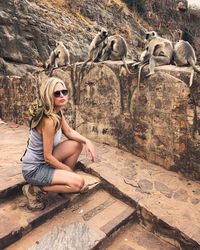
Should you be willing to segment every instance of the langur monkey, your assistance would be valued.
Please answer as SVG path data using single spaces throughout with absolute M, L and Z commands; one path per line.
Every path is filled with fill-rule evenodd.
M 194 49 L 193 48 L 189 42 L 183 40 L 179 40 L 174 46 L 174 61 L 177 66 L 185 66 L 190 65 L 192 68 L 192 70 L 190 78 L 189 87 L 191 87 L 193 82 L 194 72 L 195 71 L 200 74 L 200 70 L 196 67 L 197 60 Z
M 54 68 L 56 68 L 69 65 L 70 63 L 70 55 L 68 50 L 65 46 L 62 41 L 56 41 L 56 47 L 50 54 L 49 58 L 45 64 L 46 69 L 49 70 L 49 75 L 51 75 Z
M 84 67 L 86 66 L 88 62 L 91 62 L 90 68 L 93 62 L 99 62 L 101 58 L 102 54 L 102 51 L 105 46 L 106 46 L 108 34 L 107 30 L 104 28 L 102 28 L 100 32 L 95 36 L 91 43 L 89 47 L 88 55 L 88 59 L 84 62 L 80 70 L 79 78 L 80 80 L 81 75 L 83 72 Z
M 108 37 L 108 42 L 106 46 L 103 51 L 102 56 L 102 61 L 108 60 L 117 61 L 122 60 L 126 69 L 129 74 L 132 74 L 128 68 L 127 64 L 125 60 L 127 56 L 128 51 L 127 44 L 125 40 L 122 36 L 118 35 L 115 35 Z
M 188 9 L 188 4 L 187 0 L 176 0 L 177 4 L 177 10 L 181 12 L 186 12 Z
M 145 65 L 149 64 L 149 67 L 150 71 L 147 77 L 155 73 L 155 68 L 156 66 L 167 65 L 171 63 L 173 56 L 173 45 L 171 41 L 167 39 L 165 39 L 157 35 L 157 32 L 153 31 L 149 32 L 147 32 L 145 36 L 145 40 L 147 43 L 145 51 L 141 53 L 140 60 L 140 66 L 138 76 L 138 85 L 139 87 L 141 74 L 142 69 Z

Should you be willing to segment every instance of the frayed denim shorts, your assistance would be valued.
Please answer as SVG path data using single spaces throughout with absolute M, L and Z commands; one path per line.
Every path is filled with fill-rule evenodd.
M 33 185 L 50 185 L 52 182 L 52 180 L 54 172 L 55 169 L 47 164 L 46 163 L 38 165 L 35 169 L 31 170 L 26 170 L 25 167 L 25 163 L 22 170 L 22 172 L 23 176 L 26 182 Z

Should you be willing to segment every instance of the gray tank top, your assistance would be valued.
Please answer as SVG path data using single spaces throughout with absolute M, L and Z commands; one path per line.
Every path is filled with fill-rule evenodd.
M 30 171 L 35 169 L 38 165 L 43 164 L 45 163 L 43 151 L 43 140 L 42 135 L 35 130 L 36 129 L 31 129 L 30 132 L 29 136 L 29 140 L 25 154 L 22 158 L 22 162 L 23 162 L 22 166 L 22 170 L 26 171 Z M 62 132 L 60 128 L 55 134 L 54 136 L 53 147 L 54 147 L 60 143 L 62 134 Z

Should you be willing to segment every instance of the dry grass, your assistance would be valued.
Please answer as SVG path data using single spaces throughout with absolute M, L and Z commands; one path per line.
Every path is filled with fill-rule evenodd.
M 54 0 L 53 3 L 54 4 L 59 7 L 64 7 L 65 5 L 65 0 Z
M 121 9 L 128 9 L 125 3 L 120 0 L 111 0 L 121 8 L 119 9 L 123 8 Z

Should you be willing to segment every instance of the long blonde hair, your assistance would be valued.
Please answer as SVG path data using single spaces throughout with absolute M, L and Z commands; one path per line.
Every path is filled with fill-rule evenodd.
M 46 82 L 42 83 L 42 84 L 40 88 L 40 97 L 43 103 L 44 107 L 44 114 L 53 120 L 54 126 L 56 131 L 60 128 L 61 124 L 62 113 L 61 115 L 61 112 L 59 116 L 59 114 L 55 112 L 54 105 L 54 95 L 53 97 L 54 88 L 58 82 L 62 84 L 64 88 L 66 88 L 65 83 L 60 79 L 56 77 L 50 77 Z

